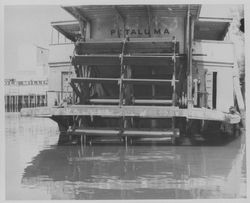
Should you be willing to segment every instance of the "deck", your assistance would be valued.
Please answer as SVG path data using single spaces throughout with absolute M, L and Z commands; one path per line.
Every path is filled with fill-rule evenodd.
M 232 114 L 226 113 L 220 111 L 201 108 L 182 109 L 178 107 L 168 106 L 163 107 L 161 106 L 125 106 L 103 105 L 72 105 L 65 107 L 50 107 L 28 108 L 24 108 L 20 111 L 22 116 L 42 117 L 63 116 L 74 116 L 78 115 L 87 116 L 92 116 L 115 117 L 130 117 L 153 118 L 163 118 L 184 117 L 188 119 L 210 120 L 213 121 L 221 121 L 226 122 L 232 124 L 240 122 L 240 115 L 236 114 Z

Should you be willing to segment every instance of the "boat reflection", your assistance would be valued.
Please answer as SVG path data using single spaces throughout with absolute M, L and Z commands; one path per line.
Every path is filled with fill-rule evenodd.
M 168 146 L 131 146 L 127 148 L 123 146 L 61 146 L 55 145 L 48 149 L 42 150 L 31 162 L 25 169 L 22 180 L 22 184 L 28 187 L 44 187 L 51 195 L 52 199 L 162 199 L 213 198 L 232 198 L 241 197 L 242 179 L 245 179 L 245 144 L 240 141 L 245 137 L 241 137 L 223 146 L 188 146 L 184 147 Z

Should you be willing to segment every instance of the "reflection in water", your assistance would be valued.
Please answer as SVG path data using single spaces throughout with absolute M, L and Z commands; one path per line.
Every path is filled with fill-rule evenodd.
M 49 199 L 157 199 L 162 198 L 166 199 L 201 198 L 229 198 L 246 197 L 246 188 L 245 149 L 244 136 L 223 146 L 191 146 L 187 147 L 163 146 L 131 146 L 127 148 L 123 146 L 89 146 L 85 147 L 79 146 L 57 146 L 55 140 L 51 138 L 59 133 L 52 129 L 53 135 L 47 132 L 40 134 L 44 138 L 40 141 L 48 139 L 54 142 L 48 141 L 42 144 L 43 147 L 37 152 L 30 155 L 34 157 L 28 161 L 22 169 L 22 174 L 20 178 L 21 183 L 21 187 L 31 191 L 35 189 L 39 189 L 49 195 Z M 7 144 L 12 141 L 7 139 Z M 28 142 L 25 147 L 29 147 Z M 39 132 L 37 128 L 35 132 Z

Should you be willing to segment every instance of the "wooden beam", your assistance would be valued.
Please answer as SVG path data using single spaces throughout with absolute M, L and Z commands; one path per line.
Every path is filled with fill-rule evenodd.
M 133 99 L 132 103 L 135 104 L 155 104 L 168 105 L 172 104 L 172 100 L 155 99 Z M 113 104 L 117 104 L 119 103 L 119 99 L 89 99 L 89 102 L 93 104 L 106 104 L 104 103 Z
M 186 18 L 186 31 L 185 42 L 185 46 L 186 50 L 185 50 L 187 57 L 187 94 L 188 106 L 189 108 L 192 107 L 192 102 L 191 104 L 192 96 L 192 90 L 191 85 L 192 87 L 192 81 L 190 79 L 190 59 L 191 61 L 190 54 L 191 50 L 190 49 L 190 17 L 191 17 L 190 10 L 190 5 L 188 5 L 188 8 Z
M 150 38 L 138 40 L 134 39 L 131 38 L 131 40 L 126 42 L 126 50 L 125 55 L 126 53 L 133 54 L 137 53 L 150 54 L 171 54 L 173 53 L 173 49 L 172 42 L 170 41 L 163 41 L 162 39 Z M 122 51 L 123 42 L 121 41 L 104 41 L 92 42 L 88 41 L 86 42 L 79 42 L 79 46 L 80 46 L 82 50 L 81 49 L 82 54 L 120 54 Z M 177 40 L 176 45 L 176 53 L 179 53 L 179 43 Z
M 126 84 L 153 84 L 160 85 L 167 84 L 171 84 L 171 82 L 174 82 L 172 80 L 168 79 L 132 79 L 124 78 L 123 81 Z M 178 82 L 176 79 L 175 82 Z
M 174 54 L 173 60 L 173 64 L 174 62 L 173 67 L 173 73 L 172 80 L 175 81 L 176 79 L 176 40 L 175 37 L 173 42 L 174 48 L 174 49 L 173 53 L 174 51 L 173 56 Z M 172 83 L 173 89 L 173 96 L 172 94 L 173 106 L 177 105 L 176 104 L 177 97 L 176 90 L 176 83 L 174 82 Z M 174 128 L 174 123 L 175 123 L 173 120 L 173 126 Z
M 123 31 L 124 29 L 123 33 L 125 34 L 123 36 L 125 39 L 126 35 L 125 37 L 126 33 L 125 35 L 126 23 L 126 17 L 123 15 L 118 7 L 119 6 L 113 6 L 114 9 L 117 15 L 121 20 L 122 18 L 123 26 Z
M 82 95 L 80 91 L 75 85 L 73 82 L 71 82 L 69 83 L 74 91 L 77 95 L 77 96 L 82 97 Z
M 151 10 L 152 10 L 150 5 L 146 5 L 145 8 L 146 6 L 146 10 L 148 22 L 148 29 L 151 30 L 151 21 L 152 19 L 151 12 L 152 14 Z M 149 37 L 151 37 L 151 33 L 150 35 L 151 32 L 149 32 Z
M 73 11 L 75 12 L 78 17 L 79 15 L 78 21 L 79 19 L 79 23 L 81 34 L 81 35 L 85 40 L 90 37 L 90 28 L 91 20 L 87 17 L 86 16 L 79 8 L 76 8 L 72 7 Z
M 76 18 L 79 22 L 80 29 L 82 37 L 85 39 L 89 39 L 91 34 L 90 31 L 90 29 L 91 19 L 86 16 L 79 8 L 75 7 L 63 7 L 64 9 Z
M 123 58 L 123 64 L 126 65 L 150 66 L 154 66 L 159 65 L 165 66 L 168 64 L 172 61 L 172 55 L 124 55 Z M 93 55 L 76 55 L 73 57 L 73 61 L 75 64 L 88 65 L 101 65 L 99 66 L 112 65 L 117 66 L 121 64 L 121 59 L 119 55 L 117 54 L 112 55 L 104 54 L 98 54 Z M 176 55 L 176 59 L 177 59 L 184 56 Z
M 125 55 L 124 58 L 124 63 L 125 65 L 144 66 L 165 66 L 172 62 L 172 56 L 162 55 L 129 55 Z M 166 68 L 172 69 L 172 67 L 170 66 Z M 179 57 L 178 55 L 177 57 Z
M 165 129 L 157 130 L 159 131 L 153 130 L 143 130 L 131 129 L 122 131 L 114 129 L 107 129 L 103 128 L 97 129 L 92 129 L 86 128 L 88 129 L 77 129 L 71 132 L 69 132 L 70 134 L 79 135 L 85 134 L 88 135 L 93 136 L 97 135 L 108 136 L 126 136 L 135 137 L 139 136 L 148 137 L 168 137 L 173 136 L 174 133 L 173 130 Z M 175 130 L 179 132 L 177 129 Z
M 79 19 L 84 21 L 88 23 L 92 22 L 90 21 L 92 20 L 88 18 L 80 9 L 76 7 L 72 7 L 73 12 L 77 15 L 75 16 L 78 16 Z
M 117 66 L 120 65 L 120 60 L 119 55 L 75 55 L 74 58 L 74 63 L 84 65 L 117 65 Z
M 127 18 L 123 15 L 118 7 L 119 6 L 112 6 L 114 9 L 116 13 L 122 20 L 125 25 L 126 19 Z
M 79 77 L 75 78 L 71 78 L 71 82 L 74 83 L 79 83 L 83 82 L 90 83 L 115 83 L 119 84 L 118 83 L 120 79 L 121 78 L 94 78 L 82 77 Z
M 170 84 L 173 82 L 179 82 L 178 80 L 172 81 L 174 80 L 168 79 L 137 79 L 127 78 L 123 78 L 123 82 L 126 84 L 155 84 L 157 85 Z M 71 82 L 74 83 L 79 83 L 83 82 L 90 83 L 117 83 L 122 79 L 118 78 L 94 78 L 82 77 L 79 77 L 75 78 L 71 78 Z
M 189 61 L 188 67 L 189 69 L 188 79 L 189 81 L 188 92 L 187 96 L 188 94 L 188 108 L 193 107 L 193 98 L 192 94 L 193 84 L 193 75 L 192 77 L 193 71 L 193 66 L 192 62 L 193 64 L 192 52 L 194 33 L 194 20 L 192 16 L 190 16 L 190 31 L 189 48 L 189 57 L 188 55 Z

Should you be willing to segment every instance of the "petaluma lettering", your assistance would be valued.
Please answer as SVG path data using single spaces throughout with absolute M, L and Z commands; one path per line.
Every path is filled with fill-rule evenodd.
M 122 34 L 127 35 L 133 36 L 134 35 L 152 35 L 150 34 L 159 35 L 163 35 L 170 34 L 169 30 L 167 29 L 169 28 L 163 28 L 165 29 L 160 28 L 148 29 L 149 28 L 143 29 L 131 29 L 125 28 L 127 29 L 122 30 L 124 29 L 111 29 L 110 32 L 111 36 L 116 36 L 120 37 Z

